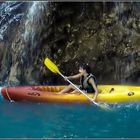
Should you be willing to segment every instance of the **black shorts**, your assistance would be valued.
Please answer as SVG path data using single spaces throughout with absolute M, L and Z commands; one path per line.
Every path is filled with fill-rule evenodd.
M 87 93 L 95 93 L 95 91 L 92 87 L 92 89 L 90 88 L 88 88 L 86 89 Z

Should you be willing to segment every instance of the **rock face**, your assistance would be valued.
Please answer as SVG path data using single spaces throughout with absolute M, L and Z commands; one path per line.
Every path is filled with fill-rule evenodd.
M 26 85 L 49 84 L 62 84 L 66 82 L 59 76 L 52 73 L 44 66 L 43 62 L 46 56 L 53 60 L 53 62 L 57 64 L 61 72 L 65 75 L 71 75 L 77 73 L 79 65 L 82 63 L 89 63 L 94 73 L 98 80 L 99 84 L 120 84 L 133 83 L 138 84 L 140 81 L 140 10 L 139 12 L 140 3 L 128 3 L 110 2 L 106 3 L 98 2 L 79 2 L 75 3 L 71 2 L 61 2 L 57 3 L 53 2 L 32 2 L 21 5 L 24 6 L 24 11 L 16 11 L 16 14 L 24 13 L 19 23 L 13 25 L 9 24 L 7 31 L 2 34 L 7 35 L 7 39 L 4 40 L 1 34 L 0 51 L 0 79 L 2 83 L 6 82 L 10 85 Z M 0 22 L 4 25 L 6 23 Z
M 12 50 L 12 43 L 14 43 L 15 38 L 18 31 L 23 18 L 24 18 L 25 14 L 24 12 L 27 10 L 28 6 L 28 4 L 24 2 L 0 2 L 0 59 L 0 80 L 2 83 L 3 84 L 7 83 L 9 81 L 9 77 L 10 73 L 13 68 L 12 67 L 12 56 L 18 54 L 14 54 L 11 50 Z M 11 72 L 14 73 L 14 71 Z M 20 50 L 20 45 L 19 48 Z

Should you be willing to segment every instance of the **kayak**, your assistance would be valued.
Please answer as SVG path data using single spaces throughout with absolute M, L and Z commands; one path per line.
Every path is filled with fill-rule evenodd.
M 66 87 L 66 85 L 61 85 L 59 86 L 26 86 L 8 87 L 4 87 L 1 89 L 1 93 L 4 98 L 5 99 L 11 101 L 22 101 L 37 102 L 56 103 L 88 103 L 90 102 L 89 99 L 82 94 L 71 93 L 59 94 L 57 93 Z M 140 101 L 140 86 L 124 85 L 98 85 L 99 93 L 96 99 L 96 102 L 113 103 L 120 103 L 131 102 Z M 85 93 L 91 98 L 95 97 L 93 93 Z

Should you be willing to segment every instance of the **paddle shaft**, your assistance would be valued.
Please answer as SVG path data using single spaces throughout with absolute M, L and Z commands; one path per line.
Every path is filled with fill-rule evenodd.
M 62 73 L 58 73 L 65 79 L 65 77 L 67 81 L 79 91 L 84 95 L 93 103 L 98 106 L 100 105 L 94 101 L 92 100 L 94 99 L 92 99 L 86 94 L 75 85 L 69 80 L 68 81 L 68 77 L 67 79 Z

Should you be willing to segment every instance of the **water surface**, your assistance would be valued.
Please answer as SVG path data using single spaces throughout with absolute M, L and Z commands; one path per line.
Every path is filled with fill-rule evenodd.
M 98 108 L 91 104 L 51 104 L 43 103 L 15 102 L 13 103 L 6 101 L 1 97 L 0 102 L 0 137 L 5 138 L 82 138 L 132 138 L 136 138 L 140 137 L 140 104 L 138 103 L 123 104 L 115 105 L 110 105 L 114 110 L 113 112 L 109 112 Z

